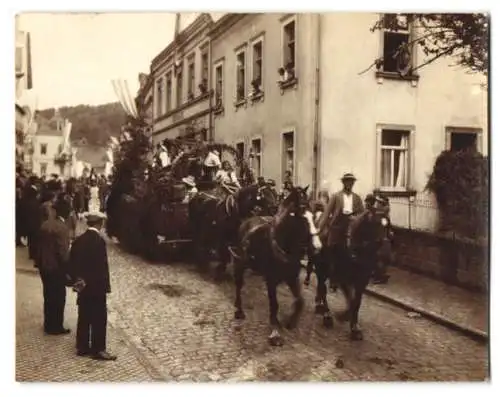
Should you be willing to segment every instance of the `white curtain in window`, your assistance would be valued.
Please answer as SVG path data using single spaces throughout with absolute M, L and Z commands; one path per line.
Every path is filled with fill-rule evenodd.
M 406 152 L 402 151 L 395 151 L 395 186 L 398 187 L 404 187 L 405 185 L 405 166 Z
M 392 150 L 388 149 L 382 149 L 381 164 L 381 186 L 382 186 L 386 187 L 391 186 L 391 154 Z

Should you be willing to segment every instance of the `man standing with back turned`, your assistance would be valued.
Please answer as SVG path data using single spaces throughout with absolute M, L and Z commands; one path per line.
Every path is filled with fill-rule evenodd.
M 112 355 L 106 351 L 107 302 L 107 294 L 111 292 L 109 269 L 106 244 L 100 233 L 105 215 L 98 212 L 87 215 L 87 231 L 75 239 L 70 252 L 71 275 L 75 283 L 73 288 L 78 294 L 77 302 L 78 308 L 78 318 L 76 342 L 78 356 L 89 356 L 97 360 L 115 360 L 116 356 Z
M 35 257 L 35 264 L 39 270 L 43 286 L 44 306 L 44 328 L 46 334 L 53 335 L 67 334 L 71 330 L 63 328 L 64 316 L 64 311 L 66 299 L 67 267 L 70 241 L 69 236 L 69 231 L 65 223 L 64 214 L 60 209 L 56 209 L 55 212 L 56 217 L 45 220 L 42 225 L 38 234 L 37 251 Z

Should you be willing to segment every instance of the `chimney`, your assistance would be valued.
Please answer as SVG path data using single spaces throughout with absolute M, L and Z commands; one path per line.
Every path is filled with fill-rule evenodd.
M 177 38 L 180 32 L 180 20 L 181 16 L 180 13 L 176 13 L 175 25 L 174 38 L 174 39 L 178 39 Z
M 31 45 L 30 34 L 28 31 L 26 40 L 27 60 L 27 89 L 32 89 L 33 87 L 32 70 L 31 49 Z

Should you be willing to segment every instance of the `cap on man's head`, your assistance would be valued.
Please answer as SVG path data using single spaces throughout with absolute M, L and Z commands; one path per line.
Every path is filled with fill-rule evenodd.
M 344 181 L 349 180 L 356 181 L 356 176 L 355 178 L 354 174 L 350 173 L 346 173 L 342 176 L 341 181 Z
M 94 224 L 104 220 L 105 218 L 106 220 L 106 214 L 96 211 L 98 212 L 90 212 L 84 215 L 87 221 L 87 223 L 92 223 Z

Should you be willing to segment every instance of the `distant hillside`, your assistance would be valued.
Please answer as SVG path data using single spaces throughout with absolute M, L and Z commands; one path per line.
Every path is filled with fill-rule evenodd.
M 79 105 L 75 107 L 63 107 L 59 108 L 60 113 L 63 118 L 67 118 L 72 124 L 71 141 L 77 140 L 83 137 L 86 138 L 87 142 L 92 145 L 102 145 L 106 143 L 110 136 L 119 136 L 121 127 L 125 122 L 126 115 L 120 104 L 118 102 L 95 106 Z M 54 108 L 38 111 L 44 118 L 49 119 L 54 115 Z

